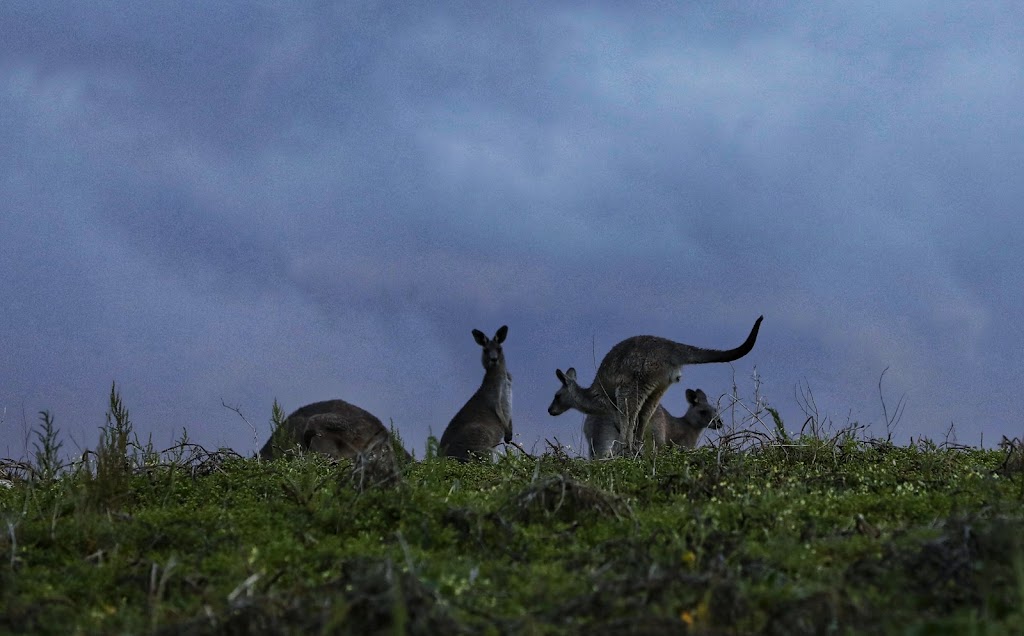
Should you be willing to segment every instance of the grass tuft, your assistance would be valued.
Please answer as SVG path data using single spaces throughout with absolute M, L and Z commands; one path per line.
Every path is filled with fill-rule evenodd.
M 39 412 L 41 423 L 35 431 L 36 440 L 33 444 L 35 460 L 34 478 L 44 483 L 53 481 L 63 467 L 60 458 L 60 453 L 63 443 L 59 438 L 59 430 L 55 428 L 53 416 L 46 410 Z

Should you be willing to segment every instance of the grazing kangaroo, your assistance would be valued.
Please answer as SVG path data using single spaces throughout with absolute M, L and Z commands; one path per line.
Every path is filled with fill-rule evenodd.
M 763 316 L 756 321 L 745 342 L 737 348 L 729 350 L 704 349 L 655 336 L 635 336 L 619 342 L 606 355 L 600 364 L 594 381 L 590 387 L 584 388 L 577 385 L 575 368 L 570 368 L 564 373 L 556 369 L 556 375 L 562 384 L 548 409 L 549 415 L 556 416 L 574 407 L 584 413 L 610 419 L 618 423 L 619 440 L 624 451 L 631 453 L 638 451 L 649 422 L 666 390 L 681 379 L 682 366 L 692 364 L 733 361 L 744 356 L 753 348 Z
M 682 417 L 674 417 L 660 403 L 651 418 L 649 425 L 652 431 L 653 442 L 656 448 L 668 445 L 675 445 L 685 448 L 694 448 L 700 435 L 705 428 L 718 429 L 722 426 L 717 409 L 708 402 L 706 394 L 700 389 L 694 390 L 686 389 L 686 397 L 689 407 Z M 615 418 L 604 418 L 598 415 L 587 415 L 583 428 L 591 458 L 603 458 L 616 456 L 620 454 L 619 432 Z
M 360 454 L 369 454 L 391 445 L 391 435 L 378 418 L 366 411 L 340 399 L 312 403 L 302 407 L 291 414 L 260 450 L 260 458 L 271 459 L 298 444 L 302 449 L 321 453 L 336 458 L 353 458 Z M 403 448 L 405 458 L 412 457 Z
M 492 449 L 502 441 L 512 442 L 511 402 L 512 398 L 512 378 L 507 369 L 502 346 L 508 331 L 507 326 L 502 326 L 497 331 L 493 339 L 489 339 L 480 331 L 475 329 L 471 332 L 475 340 L 482 348 L 482 361 L 485 373 L 480 387 L 449 423 L 442 436 L 439 445 L 439 454 L 465 461 L 472 456 L 489 456 Z

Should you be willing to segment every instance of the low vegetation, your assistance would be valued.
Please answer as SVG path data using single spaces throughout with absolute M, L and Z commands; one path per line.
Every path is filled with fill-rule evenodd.
M 539 458 L 512 451 L 491 464 L 435 458 L 436 443 L 428 444 L 424 461 L 408 462 L 396 454 L 368 461 L 330 460 L 314 455 L 294 455 L 268 462 L 182 443 L 161 453 L 135 438 L 128 412 L 112 388 L 110 411 L 96 448 L 74 462 L 62 463 L 60 433 L 50 413 L 43 413 L 28 460 L 0 463 L 0 632 L 41 633 L 259 634 L 263 633 L 442 634 L 656 633 L 817 634 L 837 633 L 1024 634 L 1024 443 L 1006 439 L 997 451 L 920 441 L 903 446 L 866 438 L 854 427 L 829 435 L 814 427 L 809 434 L 787 435 L 780 421 L 774 435 L 724 435 L 703 448 L 597 462 L 571 457 L 554 443 Z

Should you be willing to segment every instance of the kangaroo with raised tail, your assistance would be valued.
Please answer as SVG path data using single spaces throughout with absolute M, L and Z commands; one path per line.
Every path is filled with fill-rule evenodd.
M 493 339 L 488 339 L 483 332 L 475 329 L 471 332 L 475 340 L 482 348 L 482 359 L 485 375 L 479 388 L 448 424 L 439 443 L 439 454 L 465 461 L 473 457 L 489 456 L 493 448 L 503 440 L 507 443 L 512 441 L 511 401 L 512 397 L 512 378 L 507 369 L 502 346 L 508 331 L 507 326 L 502 326 L 497 331 Z
M 588 415 L 596 415 L 616 422 L 623 452 L 634 453 L 638 451 L 648 425 L 664 394 L 672 384 L 680 381 L 683 366 L 689 364 L 728 362 L 741 358 L 752 350 L 763 318 L 761 315 L 756 321 L 745 342 L 737 348 L 729 350 L 704 349 L 655 336 L 635 336 L 619 342 L 607 353 L 600 364 L 594 381 L 590 387 L 581 387 L 576 381 L 576 369 L 570 368 L 565 372 L 556 369 L 556 375 L 562 384 L 548 409 L 550 415 L 555 416 L 574 408 Z
M 377 417 L 361 408 L 339 399 L 309 404 L 294 411 L 271 436 L 259 453 L 261 458 L 270 459 L 297 445 L 302 449 L 320 453 L 336 458 L 353 458 L 360 454 L 368 454 L 386 449 L 392 442 L 390 433 Z M 403 448 L 405 458 L 412 457 Z
M 722 425 L 717 408 L 709 403 L 703 390 L 699 389 L 694 390 L 686 389 L 686 397 L 689 407 L 683 416 L 675 417 L 659 404 L 649 423 L 655 448 L 673 445 L 685 448 L 694 448 L 705 427 L 716 431 Z M 619 434 L 615 418 L 610 419 L 595 415 L 588 415 L 584 422 L 583 431 L 592 459 L 612 457 L 620 454 Z

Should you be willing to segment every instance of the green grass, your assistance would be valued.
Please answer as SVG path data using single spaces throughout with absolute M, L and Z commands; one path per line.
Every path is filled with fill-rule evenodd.
M 907 447 L 842 435 L 829 439 L 805 436 L 744 447 L 726 445 L 597 463 L 552 453 L 539 458 L 510 454 L 491 464 L 462 464 L 430 456 L 423 462 L 339 462 L 308 455 L 263 462 L 226 451 L 211 453 L 188 443 L 162 455 L 134 439 L 128 414 L 112 388 L 111 411 L 96 450 L 77 463 L 59 466 L 57 431 L 48 413 L 41 421 L 33 466 L 9 462 L 2 467 L 13 486 L 0 489 L 0 628 L 10 633 L 385 633 L 392 634 L 525 633 L 1011 634 L 1024 632 L 1024 450 L 1018 441 L 1007 441 L 1001 451 L 939 446 L 924 441 Z

